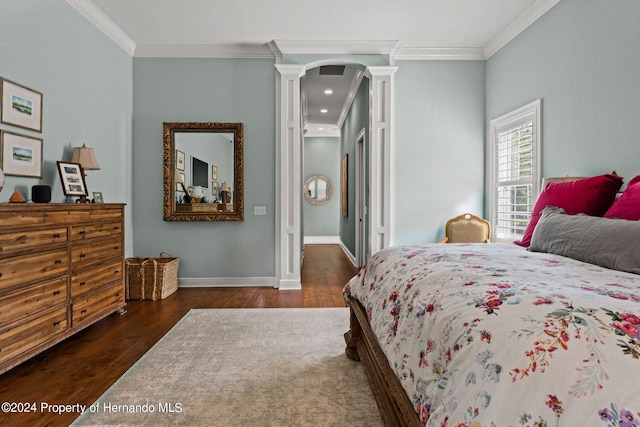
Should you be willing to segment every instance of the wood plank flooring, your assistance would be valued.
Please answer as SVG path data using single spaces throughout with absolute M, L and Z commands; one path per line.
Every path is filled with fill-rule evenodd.
M 36 405 L 36 411 L 31 413 L 12 413 L 0 412 L 0 425 L 23 426 L 67 426 L 77 418 L 77 413 L 58 414 L 41 411 L 42 404 L 89 405 L 97 399 L 192 308 L 276 308 L 343 307 L 342 288 L 357 271 L 338 245 L 306 245 L 302 272 L 302 291 L 281 291 L 277 289 L 261 287 L 241 288 L 182 288 L 164 300 L 156 301 L 129 301 L 125 315 L 112 315 L 17 367 L 0 376 L 0 402 L 30 403 Z

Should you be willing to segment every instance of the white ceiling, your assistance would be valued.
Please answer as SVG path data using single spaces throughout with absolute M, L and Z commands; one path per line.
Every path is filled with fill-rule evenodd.
M 230 0 L 65 0 L 134 57 L 275 57 L 277 61 L 285 53 L 362 54 L 384 54 L 393 59 L 487 59 L 561 0 Z M 351 81 L 335 86 L 333 110 L 338 97 L 345 99 Z M 314 88 L 317 81 L 323 91 L 328 82 L 309 76 L 306 83 L 307 90 Z M 308 106 L 309 121 L 316 122 L 323 120 L 313 117 L 319 108 Z M 329 100 L 326 94 L 318 97 L 309 92 L 308 101 Z M 341 114 L 334 114 L 327 123 L 337 125 Z M 331 76 L 330 82 L 336 82 L 336 78 Z

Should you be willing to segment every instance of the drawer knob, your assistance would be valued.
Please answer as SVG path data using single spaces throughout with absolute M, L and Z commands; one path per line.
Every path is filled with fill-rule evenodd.
M 61 234 L 59 233 L 54 233 L 53 237 L 56 238 L 60 238 L 61 236 Z
M 114 246 L 113 249 L 115 250 L 119 250 L 119 246 Z
M 0 279 L 2 277 L 2 273 L 0 271 Z
M 86 285 L 86 281 L 83 281 L 78 284 L 81 286 L 82 286 Z
M 85 232 L 87 231 L 83 230 L 78 233 L 83 236 L 87 233 Z
M 117 269 L 115 270 L 114 271 L 115 276 L 116 275 L 120 273 L 120 271 L 121 270 Z
M 58 326 L 62 323 L 59 321 L 55 321 L 54 323 L 53 321 L 53 326 Z
M 61 264 L 62 262 L 62 260 L 61 259 L 57 259 L 53 262 L 55 262 L 55 264 Z
M 84 309 L 82 311 L 81 309 L 81 314 L 84 314 L 88 312 L 86 311 L 88 310 Z
M 59 290 L 57 290 L 53 292 L 53 295 L 60 295 L 61 293 L 61 291 Z
M 81 258 L 85 258 L 86 256 L 86 254 L 82 253 L 81 253 L 79 257 Z

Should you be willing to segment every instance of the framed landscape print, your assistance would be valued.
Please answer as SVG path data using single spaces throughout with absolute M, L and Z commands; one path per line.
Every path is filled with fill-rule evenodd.
M 42 131 L 42 93 L 36 91 L 6 79 L 0 78 L 1 105 L 0 114 L 0 122 L 40 132 Z
M 9 175 L 42 178 L 42 139 L 17 134 L 5 131 L 0 133 L 2 159 L 1 166 L 5 175 Z
M 81 166 L 79 163 L 64 162 L 58 161 L 57 164 L 65 196 L 87 196 L 87 190 Z

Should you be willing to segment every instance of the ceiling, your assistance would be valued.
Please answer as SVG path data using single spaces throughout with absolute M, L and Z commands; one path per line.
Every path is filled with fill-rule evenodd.
M 321 1 L 289 0 L 65 0 L 69 4 L 110 37 L 131 55 L 137 57 L 275 57 L 277 62 L 285 54 L 305 53 L 330 55 L 351 54 L 387 54 L 392 62 L 397 59 L 487 59 L 561 0 L 325 0 Z M 348 68 L 344 76 L 319 76 L 316 70 L 307 70 L 304 82 L 307 117 L 308 123 L 324 123 L 334 126 L 340 125 L 353 83 L 362 77 L 358 70 Z M 335 90 L 331 96 L 322 93 L 327 87 Z M 326 108 L 328 113 L 320 113 L 321 108 Z

